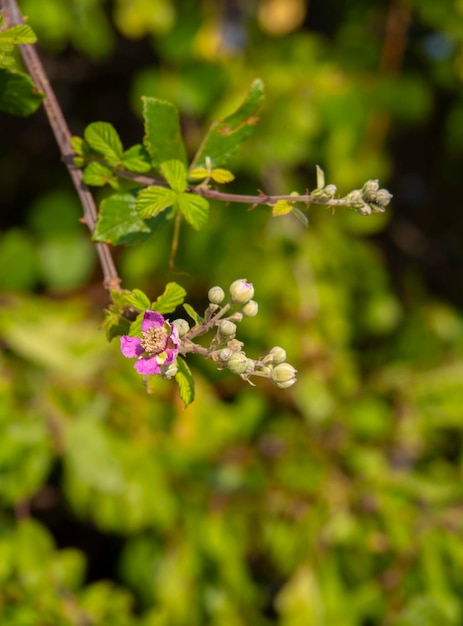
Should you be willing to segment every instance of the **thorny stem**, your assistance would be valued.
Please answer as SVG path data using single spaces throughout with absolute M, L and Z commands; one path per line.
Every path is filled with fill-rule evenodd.
M 37 89 L 45 94 L 43 102 L 46 113 L 64 162 L 67 168 L 83 208 L 83 220 L 92 234 L 97 220 L 97 211 L 93 197 L 87 185 L 83 182 L 82 171 L 74 165 L 72 153 L 70 147 L 71 134 L 61 109 L 36 50 L 34 46 L 29 44 L 24 44 L 19 46 L 23 60 Z M 104 243 L 95 243 L 104 277 L 104 285 L 107 290 L 120 290 L 121 279 L 118 275 L 109 246 Z M 0 0 L 0 10 L 4 12 L 7 23 L 11 26 L 24 24 L 24 19 L 18 7 L 16 0 Z
M 242 203 L 251 204 L 253 207 L 257 205 L 272 205 L 281 200 L 292 202 L 299 202 L 307 204 L 312 204 L 323 205 L 333 207 L 345 207 L 350 206 L 349 202 L 343 198 L 322 198 L 310 193 L 299 195 L 292 194 L 282 195 L 269 195 L 260 191 L 258 195 L 253 195 L 237 194 L 222 192 L 199 185 L 187 187 L 187 191 L 207 198 L 219 200 L 228 203 Z M 167 187 L 169 185 L 163 180 L 154 178 L 149 176 L 136 174 L 119 168 L 113 168 L 114 173 L 121 178 L 130 180 L 142 186 L 149 186 L 154 185 Z

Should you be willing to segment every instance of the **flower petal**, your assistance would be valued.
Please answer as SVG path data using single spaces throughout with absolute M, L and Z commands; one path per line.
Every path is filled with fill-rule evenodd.
M 137 361 L 134 366 L 139 374 L 159 374 L 161 370 L 156 358 L 157 354 L 153 357 L 149 358 L 142 358 Z
M 145 334 L 150 328 L 157 328 L 162 327 L 165 321 L 163 316 L 155 311 L 146 310 L 144 316 L 142 323 L 142 330 Z
M 140 343 L 140 339 L 138 337 L 122 336 L 120 339 L 120 343 L 121 351 L 124 356 L 128 358 L 134 358 L 138 357 L 143 354 L 144 350 Z

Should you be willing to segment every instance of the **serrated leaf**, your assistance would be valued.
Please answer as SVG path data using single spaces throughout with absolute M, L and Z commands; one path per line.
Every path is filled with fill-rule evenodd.
M 183 307 L 187 313 L 194 321 L 197 326 L 203 322 L 203 318 L 196 312 L 192 306 L 187 303 L 183 303 Z
M 177 205 L 188 223 L 197 230 L 203 228 L 207 221 L 209 212 L 209 203 L 206 198 L 188 193 L 183 193 L 177 197 Z
M 115 194 L 102 201 L 99 215 L 93 235 L 95 241 L 107 242 L 115 245 L 135 243 L 137 239 L 146 238 L 146 234 L 150 234 L 151 230 L 140 216 L 135 206 L 136 202 L 136 196 L 130 193 Z
M 87 185 L 96 186 L 104 186 L 105 184 L 109 184 L 115 188 L 118 184 L 117 179 L 109 168 L 98 162 L 93 161 L 85 167 L 83 174 L 83 180 Z
M 316 166 L 316 179 L 317 189 L 323 189 L 325 186 L 325 175 L 323 170 L 317 165 Z
M 101 325 L 102 328 L 105 332 L 108 342 L 117 337 L 128 334 L 130 327 L 130 322 L 127 318 L 122 317 L 115 307 L 109 307 L 105 313 L 105 317 Z
M 187 174 L 185 166 L 181 161 L 175 160 L 170 160 L 162 163 L 159 168 L 162 175 L 166 180 L 172 189 L 178 193 L 183 193 L 187 186 Z
M 177 357 L 178 372 L 175 376 L 175 380 L 179 388 L 179 394 L 181 399 L 186 407 L 193 402 L 195 395 L 195 386 L 194 379 L 188 366 L 183 358 Z
M 293 205 L 291 205 L 288 201 L 284 200 L 278 200 L 275 205 L 273 205 L 272 211 L 272 215 L 275 216 L 280 216 L 285 215 L 289 213 L 293 210 Z
M 133 289 L 125 298 L 126 305 L 131 306 L 139 310 L 144 312 L 148 309 L 150 309 L 150 300 L 144 292 L 139 289 Z
M 44 96 L 45 95 L 38 91 L 30 77 L 22 72 L 1 68 L 0 71 L 0 111 L 18 116 L 25 117 L 33 113 L 39 106 Z
M 257 116 L 264 98 L 264 89 L 263 82 L 257 78 L 252 84 L 245 100 L 235 112 L 222 121 L 213 123 L 193 160 L 192 167 L 206 167 L 206 157 L 210 158 L 212 167 L 216 168 L 224 165 L 230 157 L 241 145 L 253 131 L 258 121 Z
M 27 25 L 18 25 L 7 29 L 7 30 L 0 32 L 0 43 L 13 44 L 13 45 L 24 44 L 34 44 L 37 40 L 36 36 L 31 28 Z
M 94 122 L 87 126 L 84 132 L 84 138 L 92 150 L 103 156 L 110 165 L 115 166 L 121 164 L 123 153 L 123 147 L 119 136 L 115 128 L 108 122 Z
M 180 128 L 178 111 L 174 105 L 169 102 L 149 97 L 143 97 L 143 114 L 145 125 L 145 133 L 144 144 L 151 158 L 151 161 L 154 167 L 159 168 L 164 161 L 173 160 L 180 160 L 186 167 L 187 163 L 186 151 L 181 134 Z
M 211 171 L 211 177 L 215 182 L 224 184 L 232 181 L 236 178 L 231 171 L 224 169 L 220 168 L 216 168 Z
M 135 173 L 147 173 L 151 168 L 149 156 L 145 148 L 142 144 L 136 144 L 124 152 L 122 156 L 122 164 L 126 169 Z
M 129 330 L 128 335 L 132 337 L 135 336 L 140 336 L 142 333 L 142 324 L 144 317 L 144 313 L 146 312 L 142 311 L 133 322 L 131 322 Z
M 178 306 L 182 304 L 186 295 L 186 290 L 175 282 L 169 282 L 166 286 L 164 292 L 151 305 L 151 309 L 162 314 L 173 312 Z
M 144 189 L 137 195 L 136 206 L 139 216 L 143 218 L 149 218 L 157 215 L 175 203 L 177 198 L 177 193 L 171 189 L 158 186 L 151 186 Z

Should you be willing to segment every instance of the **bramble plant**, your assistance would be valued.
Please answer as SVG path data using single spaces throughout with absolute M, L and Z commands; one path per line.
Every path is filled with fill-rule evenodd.
M 296 371 L 286 360 L 285 350 L 278 346 L 256 359 L 249 357 L 237 335 L 237 326 L 244 318 L 258 315 L 258 303 L 254 299 L 254 286 L 242 277 L 230 284 L 228 299 L 221 286 L 212 286 L 208 293 L 209 304 L 201 315 L 185 302 L 186 291 L 174 282 L 168 283 L 163 293 L 153 301 L 139 289 L 123 290 L 112 256 L 110 246 L 137 245 L 170 221 L 174 223 L 170 263 L 173 267 L 181 227 L 184 222 L 195 230 L 206 228 L 210 199 L 245 204 L 253 208 L 260 204 L 269 207 L 274 217 L 293 215 L 306 225 L 310 205 L 351 209 L 364 216 L 384 212 L 392 195 L 375 180 L 368 180 L 362 187 L 338 198 L 335 184 L 326 184 L 324 171 L 317 166 L 315 189 L 303 193 L 293 192 L 276 196 L 260 191 L 255 195 L 228 194 L 219 187 L 232 181 L 235 175 L 226 168 L 230 158 L 256 128 L 264 96 L 262 80 L 254 80 L 243 103 L 230 115 L 212 124 L 193 158 L 189 160 L 182 137 L 178 111 L 172 103 L 150 97 L 143 98 L 144 137 L 138 144 L 125 148 L 116 129 L 108 122 L 98 121 L 87 126 L 82 137 L 72 136 L 33 45 L 36 39 L 32 29 L 24 23 L 15 0 L 2 0 L 0 20 L 0 110 L 23 117 L 34 112 L 43 101 L 51 126 L 83 207 L 83 218 L 95 243 L 111 300 L 103 325 L 109 340 L 119 337 L 122 355 L 136 359 L 134 368 L 145 377 L 149 389 L 149 376 L 156 375 L 177 381 L 183 403 L 188 404 L 194 399 L 194 380 L 184 357 L 191 352 L 212 360 L 219 369 L 226 369 L 252 384 L 255 377 L 266 377 L 279 388 L 288 388 L 296 382 Z M 108 191 L 97 210 L 89 187 L 107 187 Z M 19 70 L 13 53 L 18 45 L 30 76 Z M 182 305 L 192 321 L 166 318 Z M 208 346 L 197 341 L 207 335 L 212 335 Z

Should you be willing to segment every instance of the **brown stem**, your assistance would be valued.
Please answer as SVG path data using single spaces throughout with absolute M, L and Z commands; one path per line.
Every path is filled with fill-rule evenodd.
M 61 109 L 36 50 L 34 46 L 29 44 L 24 44 L 19 46 L 24 63 L 29 72 L 32 79 L 38 90 L 45 94 L 43 102 L 46 113 L 64 162 L 67 168 L 83 208 L 83 221 L 87 226 L 91 233 L 93 233 L 97 218 L 97 211 L 93 197 L 88 187 L 83 181 L 81 170 L 73 164 L 73 154 L 70 147 L 71 134 Z M 109 290 L 119 290 L 121 280 L 118 274 L 108 245 L 104 243 L 95 243 L 96 248 L 100 261 L 104 277 L 104 287 Z M 5 13 L 7 23 L 11 26 L 24 24 L 24 19 L 18 7 L 16 0 L 0 0 L 0 10 Z

